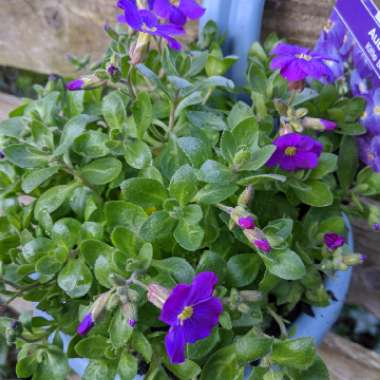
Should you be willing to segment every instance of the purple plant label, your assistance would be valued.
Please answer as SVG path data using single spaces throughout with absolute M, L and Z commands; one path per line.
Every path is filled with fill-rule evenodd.
M 373 79 L 380 84 L 380 11 L 372 0 L 337 0 L 335 8 L 335 12 L 352 36 L 355 42 L 362 51 L 364 56 L 367 58 L 367 63 L 373 71 L 374 77 Z

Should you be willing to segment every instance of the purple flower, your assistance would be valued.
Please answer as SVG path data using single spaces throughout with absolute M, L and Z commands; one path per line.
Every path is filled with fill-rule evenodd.
M 219 317 L 223 310 L 222 302 L 217 298 L 213 296 L 213 291 L 215 286 L 218 281 L 217 276 L 212 272 L 201 272 L 195 276 L 191 285 L 185 284 L 179 284 L 172 290 L 161 311 L 160 320 L 171 326 L 165 340 L 166 349 L 172 363 L 176 365 L 185 361 L 185 350 L 186 344 L 195 342 L 205 338 L 211 334 L 212 330 L 218 323 Z
M 133 319 L 129 319 L 128 322 L 128 323 L 133 329 L 136 325 L 137 323 L 137 321 Z
M 279 165 L 281 169 L 288 171 L 294 171 L 302 169 L 314 169 L 318 164 L 318 159 L 323 149 L 323 147 L 321 143 L 308 136 L 297 133 L 290 133 L 278 137 L 272 142 L 277 148 L 270 159 L 267 163 L 267 166 L 272 167 Z
M 66 84 L 66 89 L 70 91 L 75 91 L 82 90 L 85 84 L 85 81 L 81 79 L 76 79 L 71 81 Z
M 256 246 L 257 250 L 258 249 L 264 252 L 264 253 L 268 253 L 271 251 L 271 247 L 270 244 L 267 239 L 258 239 L 251 242 Z
M 183 28 L 177 25 L 171 24 L 160 24 L 157 16 L 152 12 L 146 9 L 138 9 L 134 0 L 119 0 L 117 4 L 118 7 L 124 10 L 124 14 L 117 17 L 119 22 L 128 24 L 133 29 L 140 32 L 161 37 L 167 40 L 169 47 L 176 50 L 180 50 L 181 44 L 172 37 L 175 36 L 184 34 Z
M 205 13 L 205 8 L 201 7 L 195 0 L 179 0 L 179 5 L 177 0 L 153 0 L 153 9 L 157 15 L 168 20 L 173 24 L 183 26 L 186 22 L 187 18 L 194 20 L 198 19 Z
M 239 226 L 244 229 L 252 229 L 256 226 L 254 218 L 250 216 L 246 216 L 248 217 L 240 217 L 238 221 Z
M 354 96 L 360 96 L 367 95 L 369 91 L 368 88 L 368 84 L 366 79 L 361 77 L 356 69 L 351 72 L 350 81 L 350 87 L 351 91 Z
M 373 230 L 377 232 L 379 232 L 380 230 L 380 223 L 374 223 L 372 226 Z
M 80 336 L 84 336 L 85 335 L 91 330 L 94 325 L 94 321 L 91 313 L 87 313 L 89 314 L 86 314 L 80 323 L 77 328 L 77 332 Z
M 323 56 L 319 53 L 310 51 L 309 49 L 295 45 L 291 45 L 283 43 L 278 43 L 271 53 L 277 57 L 272 59 L 271 65 L 271 69 L 280 69 L 280 74 L 286 79 L 290 81 L 297 81 L 305 79 L 307 76 L 318 80 L 325 78 L 333 78 L 333 74 L 329 67 L 325 64 L 324 60 L 331 60 L 331 57 Z
M 366 97 L 367 103 L 366 109 L 361 119 L 363 126 L 370 132 L 375 135 L 380 133 L 380 89 L 377 89 L 368 96 Z
M 344 245 L 345 241 L 345 238 L 342 236 L 335 233 L 326 233 L 324 236 L 324 242 L 328 249 L 333 251 L 340 247 Z

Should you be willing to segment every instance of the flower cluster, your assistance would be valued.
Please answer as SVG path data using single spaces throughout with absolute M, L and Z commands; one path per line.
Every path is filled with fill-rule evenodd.
M 333 73 L 332 80 L 341 81 L 345 81 L 345 63 L 351 58 L 354 69 L 349 72 L 348 83 L 350 87 L 352 95 L 364 98 L 367 103 L 367 106 L 361 120 L 361 124 L 366 128 L 367 132 L 364 136 L 358 136 L 358 142 L 361 160 L 375 171 L 380 173 L 380 90 L 375 87 L 371 88 L 369 84 L 376 80 L 374 73 L 367 58 L 359 46 L 355 43 L 351 34 L 347 29 L 336 12 L 334 11 L 330 19 L 326 25 L 316 47 L 316 51 L 321 53 L 328 54 L 335 58 L 330 68 Z

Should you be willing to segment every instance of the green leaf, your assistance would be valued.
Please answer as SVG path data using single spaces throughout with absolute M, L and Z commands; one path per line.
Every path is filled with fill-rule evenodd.
M 255 117 L 250 117 L 241 121 L 233 128 L 231 132 L 235 141 L 237 148 L 238 149 L 242 147 L 246 147 L 251 150 L 257 146 L 258 139 L 259 135 L 259 127 Z
M 287 367 L 304 370 L 310 367 L 313 363 L 316 357 L 316 351 L 315 344 L 312 338 L 306 337 L 307 338 L 291 339 L 280 341 L 275 341 L 273 345 L 272 355 L 271 358 L 274 363 Z
M 237 357 L 239 361 L 243 364 L 247 364 L 251 362 L 255 361 L 265 356 L 271 351 L 273 342 L 272 338 L 247 335 L 237 339 L 235 343 L 235 348 Z
M 242 254 L 231 257 L 227 263 L 227 276 L 228 282 L 231 287 L 244 287 L 248 285 L 253 282 L 257 275 L 259 271 L 260 267 L 260 260 L 258 256 L 251 253 L 247 254 Z
M 41 195 L 41 197 L 37 200 L 34 211 L 34 215 L 37 220 L 40 213 L 46 211 L 49 215 L 55 211 L 62 205 L 78 184 L 72 183 L 73 184 L 55 186 L 51 188 Z
M 82 297 L 87 294 L 91 287 L 92 283 L 92 276 L 91 272 L 84 262 L 80 260 L 70 259 L 61 271 L 58 276 L 57 282 L 59 287 L 71 298 L 78 298 Z
M 274 174 L 257 174 L 259 175 L 255 175 L 244 178 L 239 181 L 238 182 L 239 185 L 243 185 L 244 186 L 250 184 L 255 185 L 264 184 L 264 183 L 273 181 L 286 182 L 287 178 L 286 176 Z
M 4 149 L 4 153 L 8 161 L 21 168 L 36 168 L 47 165 L 48 161 L 50 157 L 44 153 L 29 145 L 25 144 L 15 144 L 13 145 L 9 145 Z
M 239 166 L 239 170 L 248 171 L 254 171 L 259 169 L 266 164 L 267 161 L 271 158 L 273 154 L 276 149 L 276 146 L 272 145 L 268 145 L 264 147 L 263 148 L 257 149 L 253 152 L 251 159 L 240 167 Z
M 104 97 L 102 103 L 102 113 L 105 120 L 108 126 L 113 129 L 123 130 L 125 123 L 126 125 L 127 119 L 126 106 L 124 102 L 122 97 L 118 91 L 113 91 Z
M 104 253 L 103 254 L 97 257 L 95 263 L 94 268 L 94 272 L 96 280 L 98 281 L 100 285 L 104 286 L 106 288 L 110 288 L 112 287 L 112 283 L 110 281 L 110 276 L 114 271 L 114 269 L 112 259 L 112 255 L 111 255 Z
M 32 192 L 42 184 L 50 178 L 57 173 L 60 168 L 59 166 L 52 166 L 52 167 L 35 170 L 24 176 L 22 180 L 21 186 L 23 191 L 28 194 Z
M 281 278 L 285 280 L 299 280 L 304 276 L 306 272 L 305 267 L 302 261 L 298 255 L 293 251 L 289 249 L 281 250 L 273 249 L 269 255 L 260 254 L 269 272 L 276 276 Z
M 220 336 L 218 328 L 214 328 L 211 334 L 206 338 L 198 341 L 192 344 L 187 347 L 188 353 L 188 357 L 193 360 L 198 360 L 203 358 L 210 354 L 218 343 L 220 342 Z
M 92 359 L 100 359 L 104 358 L 104 352 L 107 346 L 107 340 L 105 337 L 98 335 L 94 335 L 85 338 L 79 341 L 75 346 L 75 351 L 82 357 Z
M 73 151 L 82 156 L 88 158 L 92 159 L 102 157 L 108 154 L 109 150 L 106 145 L 108 138 L 106 134 L 98 131 L 89 131 L 82 134 L 76 138 L 74 142 L 72 147 Z
M 216 204 L 226 199 L 235 194 L 238 189 L 238 186 L 234 185 L 221 186 L 217 184 L 208 184 L 200 190 L 198 192 L 195 196 L 194 199 L 195 202 L 207 204 Z
M 140 207 L 132 203 L 127 202 L 123 201 L 110 201 L 105 204 L 104 209 L 107 223 L 110 227 L 114 227 L 119 225 L 128 227 L 133 233 L 138 233 L 141 227 L 146 220 L 147 216 L 144 210 Z
M 98 257 L 103 256 L 111 256 L 114 250 L 111 246 L 107 244 L 102 241 L 90 239 L 82 242 L 79 247 L 80 253 L 82 257 L 86 260 L 87 264 L 93 267 Z
M 334 199 L 331 191 L 328 184 L 324 182 L 316 180 L 312 180 L 305 183 L 305 187 L 306 188 L 302 189 L 298 187 L 293 189 L 298 198 L 304 203 L 311 206 L 318 207 L 324 207 L 328 206 L 332 204 Z
M 124 314 L 122 307 L 119 307 L 115 313 L 112 319 L 109 329 L 109 334 L 111 343 L 115 349 L 121 348 L 127 344 L 132 335 L 133 329 L 130 325 L 128 320 Z
M 204 252 L 201 257 L 198 264 L 197 268 L 197 272 L 212 271 L 218 276 L 219 282 L 223 282 L 224 278 L 226 274 L 227 267 L 225 262 L 221 255 L 213 251 L 209 250 Z
M 328 370 L 321 358 L 317 356 L 314 362 L 307 370 L 303 370 L 289 369 L 288 371 L 290 372 L 292 380 L 329 380 L 330 378 Z
M 253 117 L 253 112 L 250 106 L 244 102 L 240 101 L 238 101 L 233 107 L 230 112 L 227 120 L 229 128 L 232 129 L 245 119 Z
M 202 166 L 199 171 L 199 176 L 201 180 L 207 183 L 222 185 L 229 185 L 232 181 L 232 172 L 226 167 L 220 163 L 216 161 L 211 160 L 207 160 Z
M 123 252 L 128 253 L 128 256 L 136 256 L 138 251 L 142 244 L 142 242 L 137 235 L 127 228 L 122 226 L 118 226 L 112 231 L 111 238 L 112 242 L 114 246 Z
M 174 237 L 178 244 L 185 249 L 190 251 L 194 251 L 198 249 L 201 245 L 204 237 L 204 230 L 199 225 L 186 223 L 184 220 L 181 220 L 174 231 Z
M 122 169 L 122 164 L 118 159 L 111 157 L 106 157 L 108 158 L 103 158 L 93 161 L 89 164 L 81 168 L 80 173 L 84 180 L 91 184 L 96 185 L 104 185 L 112 181 L 118 177 Z
M 125 181 L 121 184 L 122 194 L 123 198 L 126 200 L 139 205 L 144 208 L 149 208 L 151 207 L 160 208 L 163 202 L 168 196 L 167 192 L 164 186 L 158 181 L 153 179 L 147 178 L 132 178 Z
M 322 153 L 319 159 L 318 163 L 318 167 L 311 171 L 309 178 L 312 179 L 321 179 L 325 176 L 336 171 L 337 167 L 337 162 L 338 158 L 335 154 L 327 153 Z
M 55 151 L 53 156 L 57 156 L 63 154 L 68 151 L 76 138 L 82 134 L 85 130 L 86 125 L 93 122 L 97 120 L 97 117 L 88 115 L 78 115 L 69 120 L 64 127 L 61 136 L 59 145 Z
M 177 282 L 182 283 L 190 283 L 195 275 L 195 272 L 193 268 L 185 259 L 177 257 L 171 257 L 166 259 L 160 260 L 153 260 L 152 266 L 160 270 L 171 274 L 175 278 Z
M 40 358 L 42 359 L 32 377 L 39 380 L 52 380 L 50 379 L 59 380 L 65 380 L 69 374 L 70 370 L 67 358 L 65 354 L 58 349 L 51 347 L 47 350 L 45 350 L 41 353 L 40 351 Z
M 23 118 L 21 117 L 14 117 L 0 122 L 0 136 L 15 137 L 19 137 L 26 127 L 26 123 L 25 123 Z
M 78 244 L 80 238 L 81 230 L 81 224 L 78 220 L 71 218 L 63 218 L 55 223 L 51 232 L 51 236 L 54 241 L 59 243 L 65 246 L 69 250 L 73 248 L 74 246 Z
M 178 378 L 181 380 L 191 380 L 197 378 L 201 371 L 201 368 L 194 362 L 190 360 L 186 360 L 183 364 L 175 365 L 171 364 L 167 359 L 165 355 L 164 358 L 164 363 L 166 368 Z
M 203 368 L 200 380 L 220 379 L 227 380 L 235 380 L 240 379 L 239 375 L 240 373 L 242 377 L 243 369 L 244 368 L 239 365 L 236 354 L 234 344 L 223 348 L 217 351 L 212 355 L 208 359 Z
M 90 360 L 89 364 L 88 365 L 82 378 L 82 380 L 114 380 L 115 376 L 115 369 L 111 366 L 109 362 L 105 360 Z
M 140 140 L 143 138 L 146 131 L 148 130 L 152 123 L 153 117 L 153 109 L 150 96 L 147 92 L 140 92 L 137 96 L 136 101 L 134 104 L 132 109 L 133 115 L 137 129 L 137 134 Z
M 210 150 L 208 146 L 205 142 L 198 138 L 194 137 L 182 137 L 177 140 L 179 146 L 194 167 L 198 168 L 209 158 L 211 154 Z
M 124 351 L 123 351 L 120 357 L 118 365 L 118 373 L 120 377 L 121 380 L 135 380 L 137 374 L 138 368 L 138 361 L 136 357 L 131 354 L 126 350 Z
M 341 141 L 338 162 L 338 178 L 341 186 L 343 190 L 348 191 L 356 175 L 359 163 L 358 156 L 358 150 L 356 141 L 354 137 L 348 136 L 344 136 Z
M 145 240 L 149 242 L 164 238 L 170 235 L 176 224 L 176 220 L 170 217 L 168 213 L 164 211 L 158 211 L 149 216 L 149 217 L 142 226 L 140 232 L 141 237 Z
M 176 198 L 181 206 L 183 206 L 190 202 L 196 193 L 197 191 L 197 178 L 192 168 L 188 165 L 184 165 L 179 168 L 174 174 L 170 182 L 169 188 L 169 192 L 171 196 Z
M 36 262 L 35 268 L 36 272 L 37 272 L 43 275 L 49 276 L 53 275 L 59 271 L 62 265 L 62 262 L 52 255 L 46 255 L 42 257 Z
M 198 111 L 190 111 L 187 113 L 187 117 L 192 124 L 197 127 L 201 129 L 213 129 L 219 131 L 227 130 L 227 126 L 222 116 L 214 112 Z
M 136 141 L 131 141 L 126 144 L 125 150 L 125 154 L 124 156 L 127 163 L 132 167 L 138 169 L 142 169 L 150 165 L 152 161 L 152 154 L 150 149 L 147 144 L 139 140 L 134 140 Z
M 202 93 L 199 91 L 195 91 L 180 101 L 176 109 L 175 114 L 176 119 L 181 113 L 184 110 L 188 107 L 202 103 L 203 99 Z
M 138 330 L 135 329 L 132 336 L 131 346 L 139 353 L 143 356 L 144 360 L 149 363 L 151 361 L 153 352 L 152 349 L 151 345 L 148 340 L 143 333 Z
M 203 213 L 202 209 L 199 205 L 191 204 L 193 205 L 189 205 L 184 208 L 183 207 L 181 218 L 185 223 L 191 224 L 195 224 L 199 223 L 202 219 L 203 217 Z
M 43 237 L 39 237 L 26 243 L 22 248 L 21 253 L 23 258 L 29 263 L 33 263 L 35 262 L 45 255 L 53 254 L 56 247 L 53 241 L 47 238 Z

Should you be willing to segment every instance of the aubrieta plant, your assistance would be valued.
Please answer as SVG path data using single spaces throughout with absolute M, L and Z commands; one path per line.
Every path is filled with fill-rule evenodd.
M 105 27 L 112 41 L 102 61 L 93 65 L 86 75 L 66 83 L 54 76 L 45 88 L 37 87 L 38 99 L 23 102 L 0 126 L 1 145 L 5 155 L 0 162 L 1 206 L 0 229 L 0 292 L 7 303 L 20 296 L 50 317 L 22 314 L 18 320 L 0 318 L 0 330 L 9 345 L 16 344 L 18 351 L 17 377 L 22 378 L 65 380 L 70 371 L 67 359 L 84 358 L 89 361 L 83 380 L 134 379 L 139 372 L 148 380 L 182 379 L 221 380 L 252 379 L 328 379 L 327 369 L 317 354 L 312 338 L 293 338 L 296 327 L 291 324 L 302 311 L 334 303 L 334 295 L 325 290 L 324 279 L 363 261 L 365 256 L 352 252 L 346 241 L 342 211 L 369 216 L 369 206 L 362 203 L 361 196 L 380 194 L 380 175 L 359 166 L 355 136 L 364 131 L 358 122 L 365 109 L 365 101 L 342 91 L 341 83 L 332 81 L 334 57 L 278 41 L 273 35 L 262 46 L 254 42 L 250 51 L 246 87 L 238 89 L 224 76 L 237 57 L 223 57 L 220 37 L 213 22 L 207 24 L 198 41 L 181 48 L 186 20 L 200 18 L 204 11 L 194 0 L 161 0 L 145 1 L 119 0 L 118 28 Z M 241 93 L 252 101 L 235 100 Z

